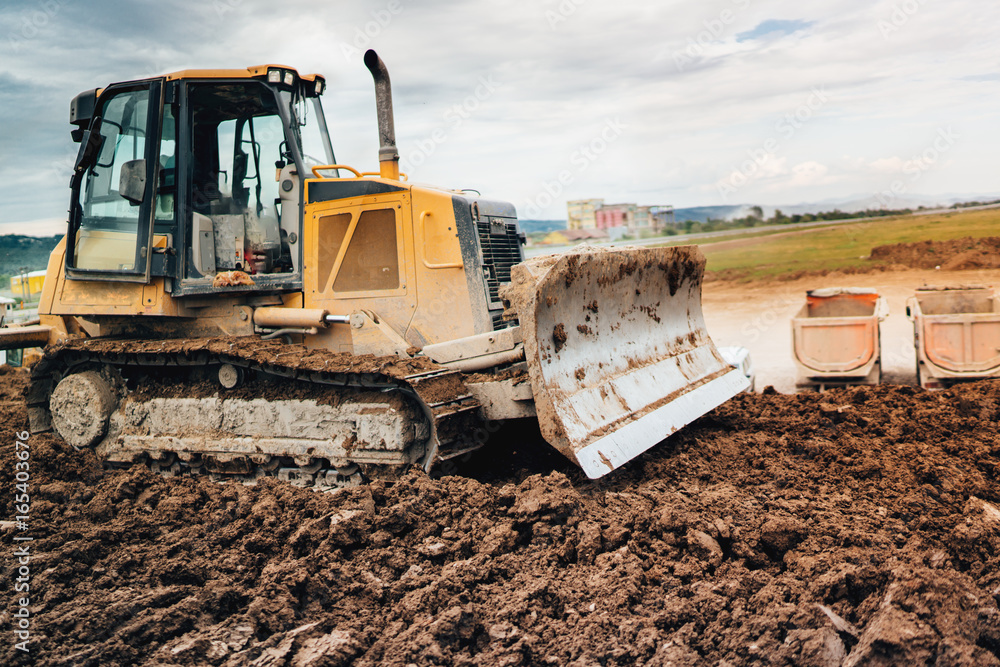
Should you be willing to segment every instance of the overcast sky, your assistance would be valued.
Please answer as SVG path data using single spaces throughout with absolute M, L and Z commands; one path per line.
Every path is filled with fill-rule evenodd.
M 54 234 L 64 226 L 70 168 L 77 146 L 70 141 L 68 111 L 72 96 L 87 89 L 187 68 L 235 68 L 278 62 L 327 76 L 330 85 L 324 103 L 338 159 L 365 171 L 377 168 L 377 142 L 373 86 L 360 56 L 374 47 L 388 65 L 393 84 L 399 150 L 412 181 L 469 189 L 515 203 L 522 218 L 566 218 L 566 199 L 601 197 L 608 201 L 683 206 L 729 204 L 790 204 L 877 195 L 888 205 L 914 195 L 1000 194 L 998 159 L 1000 155 L 1000 4 L 978 0 L 771 0 L 483 0 L 466 2 L 442 0 L 269 1 L 249 0 L 4 0 L 0 8 L 0 233 Z

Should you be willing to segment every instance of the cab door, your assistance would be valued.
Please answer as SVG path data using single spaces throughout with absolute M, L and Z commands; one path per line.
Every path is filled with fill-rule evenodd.
M 158 158 L 160 142 L 159 131 L 163 83 L 157 80 L 136 84 L 132 83 L 109 87 L 100 95 L 90 133 L 99 132 L 99 148 L 82 173 L 80 178 L 75 180 L 66 255 L 67 276 L 72 279 L 120 281 L 149 283 L 151 265 L 154 185 L 158 182 L 160 167 Z

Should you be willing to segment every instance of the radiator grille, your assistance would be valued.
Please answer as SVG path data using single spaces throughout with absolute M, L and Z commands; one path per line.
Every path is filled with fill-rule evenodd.
M 499 297 L 499 289 L 501 285 L 509 283 L 511 279 L 511 266 L 522 261 L 521 246 L 518 228 L 516 222 L 503 222 L 498 224 L 497 217 L 490 220 L 483 220 L 476 223 L 482 256 L 483 274 L 489 310 L 503 309 L 503 304 Z M 512 324 L 508 322 L 504 322 L 498 313 L 491 313 L 495 330 L 504 328 Z M 502 229 L 502 234 L 497 232 Z
M 498 331 L 504 329 L 519 325 L 517 320 L 503 320 L 503 311 L 496 311 L 491 313 L 492 325 L 494 331 Z

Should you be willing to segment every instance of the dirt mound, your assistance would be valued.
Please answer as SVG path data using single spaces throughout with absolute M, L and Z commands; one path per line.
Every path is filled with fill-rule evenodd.
M 909 268 L 953 270 L 986 269 L 1000 268 L 1000 237 L 973 238 L 967 237 L 946 241 L 928 241 L 880 246 L 872 249 L 870 257 L 871 261 L 902 265 Z
M 321 495 L 267 480 L 254 488 L 193 478 L 166 481 L 141 468 L 103 473 L 88 452 L 75 452 L 51 436 L 32 436 L 33 470 L 32 653 L 24 657 L 8 640 L 0 651 L 3 664 L 135 665 L 406 665 L 411 664 L 724 665 L 1000 664 L 1000 423 L 1000 384 L 981 383 L 934 394 L 907 387 L 856 388 L 821 395 L 741 395 L 603 481 L 593 482 L 544 449 L 531 429 L 503 430 L 458 475 L 434 479 L 414 470 L 398 482 Z M 23 407 L 3 402 L 0 484 L 12 489 L 13 433 L 25 427 Z M 23 373 L 0 376 L 0 394 L 16 393 L 24 384 Z M 517 451 L 534 452 L 530 469 L 519 468 Z M 0 501 L 6 517 L 14 514 L 9 492 Z M 3 571 L 12 577 L 16 567 L 8 556 Z M 10 623 L 11 605 L 5 605 L 0 621 Z

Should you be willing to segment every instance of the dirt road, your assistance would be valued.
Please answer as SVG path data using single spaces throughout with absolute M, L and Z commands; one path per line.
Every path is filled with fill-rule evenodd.
M 933 270 L 903 270 L 849 275 L 832 273 L 822 278 L 813 277 L 794 280 L 747 283 L 736 281 L 718 281 L 706 283 L 703 289 L 703 304 L 708 330 L 717 345 L 740 345 L 749 349 L 756 369 L 758 390 L 770 384 L 783 393 L 794 392 L 795 372 L 791 350 L 791 319 L 804 303 L 806 290 L 828 287 L 868 287 L 878 289 L 888 302 L 889 315 L 881 327 L 884 381 L 902 384 L 916 384 L 916 361 L 913 343 L 913 328 L 905 313 L 906 301 L 917 287 L 927 284 L 939 285 L 976 284 L 1000 286 L 1000 270 L 937 271 Z

